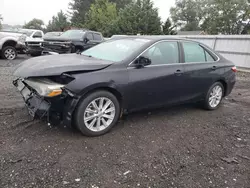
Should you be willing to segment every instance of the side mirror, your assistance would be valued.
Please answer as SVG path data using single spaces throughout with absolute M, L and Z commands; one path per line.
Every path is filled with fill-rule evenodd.
M 148 58 L 141 56 L 135 61 L 134 65 L 135 64 L 137 68 L 139 68 L 147 66 L 151 64 L 151 60 Z
M 89 39 L 85 37 L 84 39 L 84 43 L 87 44 L 89 41 Z

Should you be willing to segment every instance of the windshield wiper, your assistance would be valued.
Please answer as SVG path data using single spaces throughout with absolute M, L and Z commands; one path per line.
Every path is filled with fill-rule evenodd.
M 87 57 L 93 58 L 93 56 L 89 55 L 85 55 L 81 53 L 79 54 Z

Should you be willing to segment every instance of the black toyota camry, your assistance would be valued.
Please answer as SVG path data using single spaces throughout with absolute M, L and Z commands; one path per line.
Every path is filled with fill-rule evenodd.
M 19 78 L 13 81 L 14 85 L 18 88 L 22 95 L 29 111 L 32 116 L 41 118 L 46 117 L 49 122 L 55 119 L 67 125 L 75 125 L 84 135 L 91 136 L 96 136 L 101 135 L 107 132 L 115 125 L 122 114 L 149 108 L 155 108 L 187 102 L 202 102 L 206 110 L 214 110 L 218 108 L 223 98 L 231 93 L 236 81 L 236 68 L 233 63 L 227 60 L 215 52 L 205 45 L 192 41 L 168 37 L 154 36 L 132 36 L 108 41 L 100 44 L 80 54 L 59 55 L 45 56 L 27 60 L 17 67 L 13 75 Z

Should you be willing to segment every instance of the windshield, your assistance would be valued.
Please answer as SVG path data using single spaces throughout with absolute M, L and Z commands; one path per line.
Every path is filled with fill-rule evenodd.
M 60 36 L 63 38 L 82 38 L 85 33 L 83 30 L 69 30 L 65 32 Z
M 59 32 L 49 32 L 45 34 L 44 37 L 58 36 L 59 36 L 63 33 Z
M 120 40 L 108 41 L 100 44 L 89 49 L 83 52 L 82 51 L 82 55 L 90 56 L 95 58 L 100 59 L 116 62 L 118 62 L 122 61 L 127 58 L 134 52 L 144 45 L 145 44 L 151 40 L 139 39 L 122 39 Z
M 34 31 L 32 30 L 19 30 L 18 33 L 21 33 L 27 35 L 29 38 L 31 36 Z

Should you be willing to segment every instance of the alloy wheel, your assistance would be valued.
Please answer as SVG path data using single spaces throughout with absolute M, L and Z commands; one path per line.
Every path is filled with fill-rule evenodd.
M 223 95 L 223 90 L 221 86 L 217 85 L 216 85 L 212 90 L 209 96 L 209 104 L 212 108 L 216 108 L 220 103 L 222 99 Z
M 84 122 L 87 128 L 92 131 L 95 132 L 99 132 L 104 130 L 108 128 L 112 123 L 115 117 L 116 111 L 114 103 L 109 99 L 105 97 L 101 97 L 96 99 L 95 99 L 89 103 L 84 113 Z
M 4 53 L 5 58 L 9 60 L 12 60 L 16 58 L 16 53 L 13 49 L 9 48 L 5 50 Z

